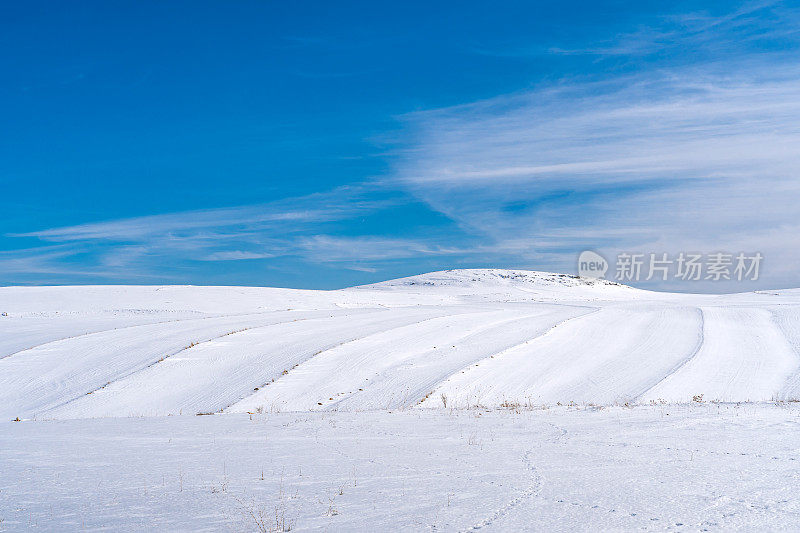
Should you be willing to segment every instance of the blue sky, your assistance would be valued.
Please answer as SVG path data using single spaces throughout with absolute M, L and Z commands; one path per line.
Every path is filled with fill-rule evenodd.
M 800 11 L 781 2 L 681 2 L 669 4 L 641 2 L 511 3 L 333 3 L 260 2 L 5 2 L 0 19 L 0 84 L 3 127 L 0 131 L 0 284 L 131 283 L 240 284 L 332 288 L 447 268 L 504 267 L 574 272 L 580 250 L 663 252 L 761 251 L 765 257 L 762 279 L 752 287 L 800 287 L 798 221 L 800 142 Z M 727 284 L 676 285 L 669 282 L 651 286 L 684 290 L 730 291 L 746 288 Z

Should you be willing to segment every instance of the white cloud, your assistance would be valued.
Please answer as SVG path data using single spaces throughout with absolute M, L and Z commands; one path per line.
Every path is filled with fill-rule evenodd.
M 377 210 L 394 204 L 396 200 L 374 197 L 374 191 L 365 185 L 342 187 L 326 192 L 291 198 L 264 204 L 179 212 L 54 228 L 13 235 L 19 237 L 36 237 L 43 240 L 58 242 L 85 240 L 110 240 L 115 241 L 142 240 L 157 236 L 176 236 L 180 238 L 188 235 L 205 240 L 225 239 L 258 231 L 262 232 L 270 228 L 283 229 L 288 228 L 296 230 L 305 224 L 313 224 L 344 219 Z
M 262 253 L 237 250 L 230 251 L 218 251 L 200 259 L 207 261 L 224 261 L 243 260 L 262 259 L 275 257 L 275 254 L 267 253 Z
M 402 117 L 411 142 L 392 154 L 397 164 L 392 174 L 382 180 L 264 204 L 154 215 L 33 231 L 17 235 L 63 246 L 0 253 L 0 271 L 69 272 L 68 262 L 77 254 L 94 254 L 96 269 L 80 267 L 91 272 L 157 272 L 166 263 L 204 261 L 207 268 L 235 267 L 221 262 L 285 258 L 370 272 L 386 260 L 418 265 L 431 258 L 444 258 L 453 267 L 465 262 L 571 271 L 578 252 L 588 248 L 607 252 L 760 251 L 766 256 L 763 285 L 800 285 L 794 266 L 800 261 L 796 243 L 800 180 L 800 68 L 796 64 L 798 10 L 773 1 L 748 3 L 726 14 L 702 12 L 663 16 L 581 47 L 546 46 L 507 53 L 589 55 L 606 66 L 622 57 L 639 65 L 620 74 L 597 68 L 604 80 L 563 79 L 551 85 L 449 108 L 418 112 Z M 420 226 L 405 234 L 366 222 L 330 226 L 381 212 L 408 201 L 409 194 L 456 223 L 458 231 L 440 224 L 433 235 Z M 654 57 L 665 52 L 676 60 L 659 64 Z M 759 48 L 764 42 L 790 44 L 785 47 Z M 681 51 L 692 51 L 690 60 L 680 62 Z
M 786 259 L 785 248 L 795 248 L 797 207 L 800 196 L 800 70 L 771 64 L 743 63 L 628 76 L 599 83 L 577 82 L 445 109 L 416 113 L 405 118 L 416 136 L 406 159 L 398 166 L 397 183 L 490 244 L 530 242 L 532 250 L 549 253 L 557 264 L 571 263 L 576 251 L 586 248 L 672 251 L 693 247 L 711 252 L 718 249 L 747 250 L 753 246 Z M 791 251 L 791 261 L 800 260 L 800 251 Z M 759 241 L 755 236 L 769 234 L 769 240 Z M 771 281 L 788 283 L 788 276 Z

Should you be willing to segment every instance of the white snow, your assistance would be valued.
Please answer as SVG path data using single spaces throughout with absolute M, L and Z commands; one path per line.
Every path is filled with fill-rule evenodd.
M 559 407 L 531 411 L 433 410 L 244 414 L 0 423 L 0 527 L 10 531 L 260 531 L 275 531 L 276 517 L 295 531 L 475 531 L 599 531 L 603 530 L 710 531 L 796 531 L 800 502 L 800 409 L 793 405 L 692 404 L 582 409 Z
M 800 514 L 797 495 L 800 380 L 800 289 L 724 295 L 652 293 L 609 282 L 548 273 L 489 269 L 445 271 L 336 291 L 233 287 L 150 286 L 0 287 L 0 529 L 257 530 L 260 511 L 274 527 L 276 510 L 297 529 L 364 530 L 462 530 L 477 526 L 503 531 L 598 529 L 792 529 Z
M 334 292 L 234 287 L 13 287 L 0 289 L 0 340 L 0 418 L 44 419 L 262 411 L 441 407 L 444 394 L 452 407 L 497 406 L 507 402 L 534 405 L 576 402 L 605 405 L 664 400 L 681 403 L 701 394 L 706 401 L 761 401 L 796 398 L 800 387 L 799 325 L 800 293 L 793 291 L 711 296 L 646 292 L 608 282 L 537 272 L 492 270 L 445 271 Z

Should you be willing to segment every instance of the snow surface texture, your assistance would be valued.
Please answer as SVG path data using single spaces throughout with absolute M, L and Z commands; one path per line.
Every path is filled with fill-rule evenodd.
M 653 293 L 607 282 L 539 272 L 461 269 L 336 291 L 230 287 L 0 287 L 0 531 L 46 530 L 181 531 L 401 531 L 796 530 L 800 521 L 800 402 L 800 290 L 789 290 L 718 296 Z
M 420 531 L 548 531 L 796 531 L 800 514 L 800 448 L 800 410 L 796 405 L 700 404 L 596 408 L 557 407 L 534 410 L 425 410 L 248 414 L 0 423 L 0 531 L 279 531 Z
M 315 291 L 234 287 L 144 286 L 0 288 L 0 408 L 0 419 L 62 419 L 214 413 L 462 407 L 534 406 L 575 403 L 605 405 L 659 401 L 686 402 L 696 398 L 728 402 L 800 399 L 800 290 L 790 290 L 728 295 L 687 295 L 647 292 L 609 282 L 538 272 L 498 270 L 459 270 L 433 273 L 338 291 Z

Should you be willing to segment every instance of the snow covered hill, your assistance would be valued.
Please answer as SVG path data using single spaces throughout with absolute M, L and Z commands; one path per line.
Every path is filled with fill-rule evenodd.
M 167 286 L 0 287 L 0 419 L 90 418 L 233 412 L 423 408 L 584 403 L 608 404 L 693 401 L 752 401 L 800 398 L 800 290 L 725 295 L 684 295 L 644 291 L 609 282 L 549 273 L 490 269 L 445 271 L 336 291 L 314 291 L 264 288 Z

